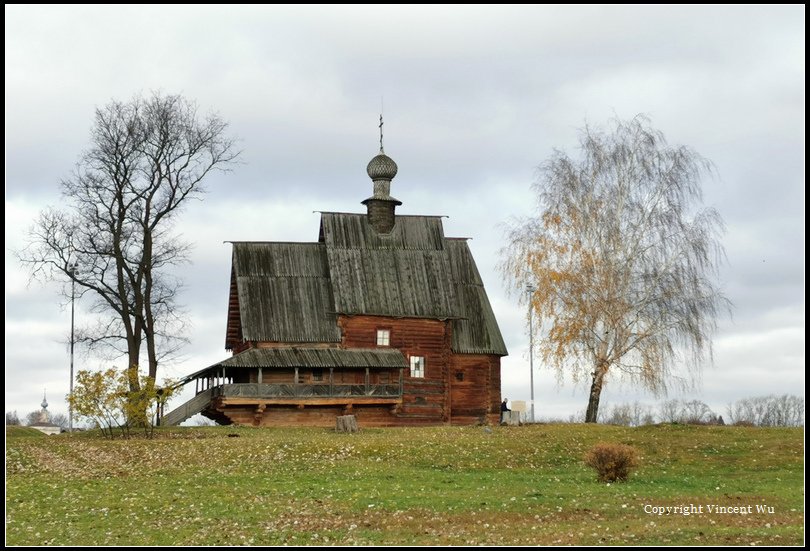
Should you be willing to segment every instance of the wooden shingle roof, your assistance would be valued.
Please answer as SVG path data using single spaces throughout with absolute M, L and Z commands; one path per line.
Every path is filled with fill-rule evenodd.
M 293 347 L 291 348 L 254 348 L 244 351 L 214 365 L 216 366 L 250 368 L 260 367 L 267 368 L 292 368 L 296 367 L 311 368 L 328 368 L 333 367 L 356 368 L 378 368 L 387 369 L 408 367 L 408 363 L 401 352 L 395 349 L 345 349 Z
M 230 305 L 227 347 L 231 348 L 243 340 L 299 343 L 316 342 L 341 342 L 336 314 L 453 319 L 453 350 L 460 353 L 507 354 L 499 328 L 466 240 L 445 238 L 440 216 L 397 216 L 394 228 L 389 234 L 379 234 L 369 225 L 365 214 L 322 213 L 319 243 L 234 242 L 232 278 L 236 283 Z
M 322 245 L 315 243 L 234 242 L 232 270 L 236 284 L 238 302 L 235 306 L 231 300 L 231 308 L 238 308 L 238 316 L 229 316 L 229 320 L 234 319 L 240 324 L 242 338 L 247 341 L 264 341 L 297 343 L 320 342 L 340 342 L 340 332 L 337 326 L 325 249 Z M 229 347 L 233 345 L 230 341 L 234 328 L 229 327 Z

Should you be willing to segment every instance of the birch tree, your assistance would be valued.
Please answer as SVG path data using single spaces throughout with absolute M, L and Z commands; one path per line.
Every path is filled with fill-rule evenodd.
M 585 422 L 596 422 L 601 394 L 608 377 L 625 377 L 656 394 L 665 393 L 668 384 L 696 382 L 702 366 L 712 360 L 712 338 L 716 331 L 718 315 L 731 308 L 717 284 L 718 267 L 725 256 L 720 241 L 724 223 L 716 210 L 702 205 L 702 180 L 713 172 L 711 163 L 687 146 L 670 146 L 661 132 L 652 128 L 648 119 L 640 115 L 629 121 L 614 120 L 607 131 L 585 126 L 580 133 L 581 156 L 576 159 L 557 149 L 540 168 L 533 189 L 537 197 L 536 215 L 510 224 L 500 264 L 513 289 L 521 290 L 531 283 L 536 289 L 530 297 L 533 311 L 546 327 L 537 349 L 540 359 L 557 370 L 559 378 L 568 373 L 576 381 L 591 383 Z

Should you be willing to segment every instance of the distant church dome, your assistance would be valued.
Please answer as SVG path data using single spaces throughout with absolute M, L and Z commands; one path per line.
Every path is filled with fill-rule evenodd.
M 389 157 L 385 153 L 381 153 L 372 158 L 367 167 L 367 175 L 373 180 L 391 180 L 396 176 L 398 169 L 397 164 Z

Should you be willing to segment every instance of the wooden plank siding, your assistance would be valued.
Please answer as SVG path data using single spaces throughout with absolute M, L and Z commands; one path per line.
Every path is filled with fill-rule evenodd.
M 499 414 L 500 402 L 500 357 L 492 355 L 452 354 L 450 367 L 451 375 L 450 379 L 451 419 L 452 424 L 470 424 L 478 422 L 493 421 L 493 415 Z
M 259 413 L 256 407 L 246 406 L 229 406 L 224 411 L 233 423 L 258 426 L 301 426 L 334 428 L 336 416 L 347 414 L 356 415 L 359 427 L 375 427 L 398 426 L 402 425 L 390 406 L 356 406 L 350 409 L 338 405 L 330 406 L 300 408 L 293 406 L 280 406 L 268 407 Z
M 452 327 L 450 322 L 446 320 L 357 315 L 359 316 L 339 316 L 338 322 L 342 332 L 342 345 L 348 348 L 368 348 L 376 346 L 376 334 L 378 329 L 386 329 L 390 331 L 390 348 L 401 350 L 409 365 L 411 355 L 425 357 L 424 378 L 411 377 L 409 367 L 405 369 L 405 378 L 402 408 L 398 416 L 406 425 L 409 418 L 418 424 L 424 422 L 440 423 L 450 421 L 449 396 L 445 391 L 447 382 L 450 345 L 452 337 Z

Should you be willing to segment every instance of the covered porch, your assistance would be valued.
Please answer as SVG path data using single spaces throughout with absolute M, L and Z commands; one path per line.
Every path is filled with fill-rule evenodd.
M 277 407 L 302 409 L 316 407 L 326 407 L 336 415 L 351 410 L 355 407 L 372 406 L 397 408 L 402 401 L 404 373 L 407 363 L 400 351 L 391 349 L 279 348 L 252 348 L 190 375 L 179 381 L 177 387 L 195 383 L 195 397 L 173 411 L 161 416 L 161 425 L 176 425 L 193 415 L 200 413 L 221 423 L 237 422 L 245 423 L 246 408 L 253 412 L 252 424 L 260 424 L 267 408 Z M 239 413 L 237 419 L 228 412 Z

